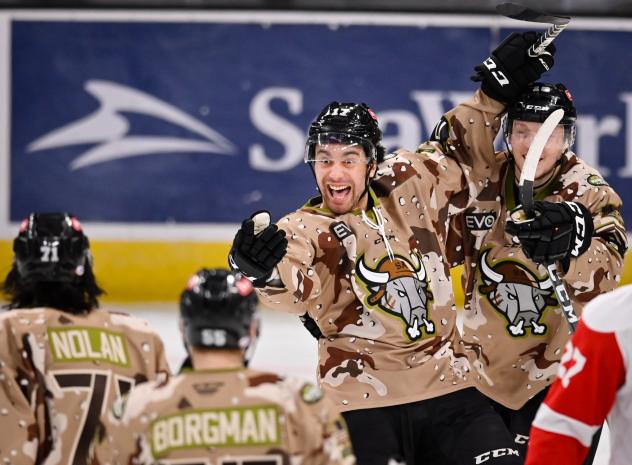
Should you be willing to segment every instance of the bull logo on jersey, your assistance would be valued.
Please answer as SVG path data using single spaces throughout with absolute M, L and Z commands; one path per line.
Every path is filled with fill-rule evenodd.
M 557 302 L 553 296 L 554 291 L 552 283 L 548 278 L 540 279 L 522 264 L 511 260 L 506 260 L 491 266 L 487 262 L 488 249 L 481 254 L 479 266 L 483 282 L 479 287 L 479 291 L 483 294 L 497 311 L 504 315 L 508 323 L 507 328 L 512 337 L 522 336 L 526 334 L 526 329 L 530 328 L 532 334 L 543 335 L 546 331 L 546 325 L 540 323 L 539 321 L 545 308 L 549 306 L 557 306 Z
M 379 308 L 402 319 L 406 326 L 406 334 L 410 340 L 416 340 L 420 338 L 424 329 L 426 334 L 434 334 L 434 324 L 428 314 L 428 304 L 433 298 L 426 280 L 426 271 L 418 255 L 411 255 L 414 264 L 403 257 L 395 255 L 393 259 L 386 257 L 381 260 L 375 269 L 369 269 L 364 262 L 364 256 L 359 257 L 356 267 L 357 276 L 365 283 L 370 294 L 367 300 L 368 304 Z

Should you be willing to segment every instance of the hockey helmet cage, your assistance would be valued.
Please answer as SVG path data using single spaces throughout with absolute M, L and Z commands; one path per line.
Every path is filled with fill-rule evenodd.
M 182 292 L 180 300 L 180 315 L 183 325 L 183 334 L 187 344 L 194 347 L 228 349 L 247 349 L 251 342 L 250 338 L 251 324 L 256 317 L 258 300 L 251 282 L 241 274 L 222 269 L 213 269 L 203 268 L 190 278 L 186 289 Z
M 72 282 L 84 276 L 87 267 L 92 267 L 92 259 L 89 248 L 89 240 L 84 234 L 80 223 L 77 218 L 68 213 L 32 213 L 22 222 L 18 235 L 13 241 L 14 261 L 20 279 L 27 281 L 52 282 Z
M 309 129 L 305 155 L 305 162 L 309 164 L 313 159 L 316 145 L 326 143 L 338 143 L 361 144 L 368 159 L 380 162 L 384 159 L 384 149 L 380 144 L 382 137 L 382 132 L 379 127 L 376 113 L 364 103 L 340 103 L 334 100 L 325 107 L 311 124 Z

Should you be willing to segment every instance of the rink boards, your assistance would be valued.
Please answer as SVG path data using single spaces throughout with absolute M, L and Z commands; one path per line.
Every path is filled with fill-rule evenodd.
M 379 115 L 388 148 L 412 148 L 425 139 L 442 113 L 472 93 L 476 86 L 468 79 L 471 70 L 508 31 L 525 24 L 490 16 L 231 12 L 51 11 L 0 11 L 0 161 L 0 273 L 10 266 L 10 242 L 21 219 L 30 211 L 68 210 L 78 215 L 92 240 L 98 275 L 113 300 L 175 300 L 188 275 L 200 266 L 223 266 L 232 236 L 242 218 L 259 209 L 270 209 L 275 219 L 299 206 L 315 192 L 310 172 L 302 163 L 306 127 L 315 114 L 331 99 L 367 101 Z M 574 94 L 579 111 L 577 151 L 589 163 L 600 168 L 624 199 L 631 197 L 632 155 L 632 81 L 626 68 L 632 49 L 632 21 L 575 19 L 557 42 L 557 65 L 546 80 L 565 82 Z M 622 281 L 632 282 L 628 266 Z M 632 224 L 632 213 L 623 212 L 628 224 Z

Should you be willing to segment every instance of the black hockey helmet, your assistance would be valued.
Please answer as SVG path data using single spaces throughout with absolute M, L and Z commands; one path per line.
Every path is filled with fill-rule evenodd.
M 572 146 L 575 138 L 575 126 L 577 114 L 570 91 L 562 83 L 554 84 L 550 84 L 537 82 L 529 86 L 529 87 L 517 100 L 509 104 L 507 108 L 507 117 L 505 122 L 504 133 L 506 141 L 508 141 L 513 127 L 513 122 L 516 120 L 543 123 L 549 115 L 558 109 L 564 109 L 564 116 L 560 122 L 564 126 L 565 132 L 565 138 L 568 144 L 568 148 Z
M 257 298 L 251 282 L 240 274 L 224 269 L 213 269 L 203 268 L 189 279 L 186 289 L 182 292 L 180 300 L 180 314 L 183 325 L 183 335 L 187 344 L 194 347 L 229 349 L 247 349 L 251 342 L 251 324 L 257 317 Z
M 382 132 L 379 127 L 376 113 L 364 103 L 341 103 L 334 101 L 327 105 L 310 125 L 305 154 L 305 162 L 310 163 L 313 159 L 316 145 L 323 145 L 329 143 L 340 143 L 352 145 L 358 144 L 362 146 L 367 157 L 378 162 L 382 161 L 384 157 L 384 149 L 380 144 L 382 137 Z
M 22 223 L 18 235 L 14 240 L 13 246 L 15 267 L 20 279 L 24 281 L 43 282 L 68 282 L 72 283 L 86 275 L 87 268 L 92 266 L 92 260 L 89 248 L 89 243 L 77 218 L 68 213 L 32 213 Z

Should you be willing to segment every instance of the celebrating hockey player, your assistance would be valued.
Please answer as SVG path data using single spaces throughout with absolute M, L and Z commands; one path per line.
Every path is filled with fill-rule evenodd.
M 531 432 L 526 460 L 526 465 L 544 465 L 554 463 L 558 465 L 581 465 L 588 452 L 592 437 L 607 417 L 610 430 L 610 465 L 629 464 L 632 456 L 632 443 L 629 438 L 632 427 L 632 305 L 632 286 L 628 285 L 596 298 L 586 306 L 576 333 L 566 346 L 562 357 L 558 378 L 552 386 L 537 413 Z
M 459 220 L 463 247 L 457 254 L 464 254 L 466 304 L 463 316 L 464 339 L 473 343 L 471 354 L 476 358 L 478 388 L 496 402 L 519 447 L 524 451 L 534 415 L 559 367 L 563 348 L 569 337 L 569 327 L 560 308 L 553 285 L 542 264 L 556 262 L 567 294 L 576 312 L 580 313 L 585 304 L 599 294 L 614 289 L 619 279 L 627 246 L 624 226 L 620 215 L 621 199 L 596 170 L 581 160 L 571 151 L 575 135 L 576 109 L 570 92 L 561 84 L 534 83 L 525 93 L 509 103 L 504 132 L 508 150 L 496 154 L 495 160 L 481 169 L 489 176 L 485 187 Z M 535 135 L 547 117 L 557 109 L 564 109 L 564 116 L 544 146 L 535 175 L 535 217 L 527 221 L 512 221 L 507 218 L 520 203 L 517 185 L 526 156 Z M 457 144 L 449 137 L 447 128 L 444 132 L 444 145 Z
M 148 383 L 131 392 L 123 407 L 106 413 L 103 421 L 104 429 L 95 448 L 94 463 L 115 465 L 167 463 L 191 463 L 279 465 L 289 463 L 297 465 L 353 465 L 355 461 L 344 421 L 334 406 L 317 387 L 301 381 L 282 378 L 272 373 L 258 372 L 245 368 L 247 351 L 253 348 L 258 332 L 257 300 L 251 282 L 239 275 L 220 269 L 202 269 L 190 279 L 180 301 L 181 329 L 192 367 L 166 382 Z
M 168 368 L 161 341 L 144 321 L 130 316 L 98 309 L 98 298 L 102 293 L 95 280 L 88 240 L 77 218 L 65 213 L 32 213 L 22 224 L 13 245 L 14 263 L 3 285 L 3 291 L 9 299 L 10 310 L 0 315 L 0 414 L 1 421 L 0 454 L 1 462 L 16 465 L 39 464 L 85 464 L 91 439 L 97 429 L 99 414 L 138 383 L 167 376 Z
M 229 258 L 232 267 L 243 271 L 259 288 L 266 305 L 308 317 L 313 333 L 320 333 L 318 377 L 324 390 L 332 395 L 347 421 L 359 463 L 384 465 L 396 459 L 411 464 L 448 457 L 457 463 L 520 463 L 505 425 L 478 392 L 470 388 L 473 381 L 455 325 L 455 305 L 446 252 L 449 247 L 446 224 L 451 216 L 463 210 L 482 184 L 473 175 L 471 153 L 480 154 L 481 165 L 489 155 L 504 106 L 478 91 L 472 100 L 454 110 L 463 134 L 463 145 L 454 149 L 464 154 L 465 167 L 444 156 L 438 143 L 429 141 L 413 153 L 402 151 L 385 157 L 375 113 L 364 104 L 331 102 L 310 125 L 305 160 L 312 170 L 321 195 L 271 226 L 268 213 L 259 213 L 244 222 L 235 239 Z M 537 38 L 536 33 L 512 34 L 485 63 L 503 72 L 512 94 L 517 94 L 553 64 L 551 54 L 533 60 L 525 52 Z M 473 122 L 483 130 L 468 131 Z M 499 81 L 485 86 L 501 86 Z

